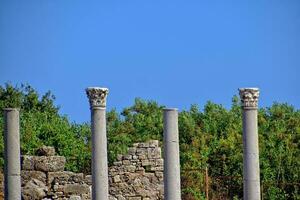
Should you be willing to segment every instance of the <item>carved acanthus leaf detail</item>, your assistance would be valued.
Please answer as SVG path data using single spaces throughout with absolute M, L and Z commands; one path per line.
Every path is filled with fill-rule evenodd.
M 90 107 L 106 107 L 106 98 L 108 94 L 109 90 L 106 88 L 94 87 L 90 87 L 86 89 L 86 93 L 88 98 L 89 98 Z
M 240 88 L 239 91 L 240 98 L 242 103 L 242 106 L 245 108 L 256 108 L 258 107 L 259 89 L 257 88 Z

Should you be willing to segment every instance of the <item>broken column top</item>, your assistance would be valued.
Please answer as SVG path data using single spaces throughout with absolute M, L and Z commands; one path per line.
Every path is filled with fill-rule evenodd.
M 259 90 L 258 88 L 239 88 L 239 93 L 242 104 L 242 107 L 245 109 L 257 109 L 258 106 Z
M 88 99 L 89 97 L 90 106 L 91 108 L 98 107 L 106 107 L 106 98 L 108 94 L 109 91 L 108 88 L 96 87 L 88 87 L 87 89 L 86 87 L 86 92 Z

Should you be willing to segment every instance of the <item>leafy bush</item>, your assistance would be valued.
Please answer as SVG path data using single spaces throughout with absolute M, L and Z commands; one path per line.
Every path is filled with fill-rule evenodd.
M 242 114 L 238 96 L 233 96 L 232 105 L 229 110 L 220 105 L 207 101 L 202 112 L 197 105 L 192 105 L 190 109 L 179 112 L 180 156 L 182 175 L 182 191 L 184 199 L 204 199 L 204 181 L 203 168 L 208 167 L 211 181 L 210 194 L 214 197 L 219 197 L 231 199 L 242 199 Z M 85 123 L 80 124 L 70 123 L 67 117 L 59 114 L 59 108 L 54 104 L 55 98 L 50 91 L 41 96 L 29 85 L 18 87 L 7 84 L 0 88 L 0 109 L 7 107 L 21 107 L 21 148 L 22 154 L 34 154 L 36 149 L 42 145 L 54 146 L 59 154 L 67 158 L 67 170 L 90 173 L 91 145 L 91 134 L 89 124 Z M 299 145 L 300 137 L 300 111 L 288 104 L 274 103 L 271 107 L 260 108 L 258 112 L 261 181 L 262 182 L 264 199 L 299 199 L 300 151 Z M 109 163 L 113 162 L 118 154 L 125 153 L 128 146 L 135 142 L 140 142 L 158 138 L 162 143 L 163 127 L 162 111 L 164 107 L 153 101 L 147 101 L 137 98 L 132 106 L 126 108 L 120 113 L 113 109 L 107 113 L 108 155 Z M 3 128 L 0 135 L 0 151 L 3 156 Z M 3 167 L 3 157 L 0 157 L 0 166 Z M 3 127 L 3 118 L 1 116 L 0 123 Z M 189 169 L 197 169 L 190 173 Z M 221 180 L 220 177 L 228 177 Z

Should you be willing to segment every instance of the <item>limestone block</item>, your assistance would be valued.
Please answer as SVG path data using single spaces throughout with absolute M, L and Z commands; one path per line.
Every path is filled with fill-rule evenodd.
M 157 140 L 150 140 L 149 143 L 149 147 L 159 147 L 159 141 Z
M 163 196 L 164 194 L 164 185 L 163 184 L 159 184 L 157 188 L 159 192 L 159 194 Z
M 156 166 L 151 166 L 150 171 L 163 171 L 163 166 L 159 166 L 155 167 Z
M 35 158 L 37 157 L 33 156 L 29 156 L 25 155 L 21 157 L 21 165 L 23 170 L 34 170 L 35 168 Z
M 135 172 L 136 168 L 136 167 L 132 165 L 128 165 L 127 167 L 126 165 L 126 170 L 129 172 Z
M 156 161 L 157 163 L 156 159 L 149 159 L 149 162 L 151 166 L 156 166 Z
M 130 160 L 123 160 L 123 165 L 130 165 L 131 164 Z
M 41 199 L 46 196 L 46 191 L 47 193 L 48 189 L 44 183 L 36 179 L 31 179 L 30 181 L 26 183 L 26 184 L 22 189 L 22 197 L 24 200 Z
M 145 172 L 145 168 L 143 167 L 137 167 L 136 169 L 136 173 L 141 174 L 139 175 L 143 175 Z
M 65 157 L 61 156 L 40 156 L 35 158 L 35 169 L 40 171 L 49 172 L 63 171 L 65 166 L 66 161 Z
M 116 198 L 117 196 L 117 200 L 126 200 L 126 198 L 121 195 L 117 195 Z
M 121 166 L 122 165 L 122 161 L 117 161 L 113 163 L 115 166 Z
M 141 197 L 129 197 L 128 200 L 142 200 Z
M 90 192 L 90 186 L 89 186 L 86 184 L 66 184 L 64 187 L 64 193 L 68 195 L 75 195 L 86 194 Z
M 149 166 L 150 165 L 150 161 L 148 160 L 142 160 L 142 166 Z
M 155 174 L 157 178 L 163 178 L 163 172 L 157 171 L 156 170 Z
M 36 152 L 38 156 L 54 156 L 55 154 L 55 148 L 50 146 L 43 146 L 39 148 L 39 150 L 38 148 Z
M 54 193 L 57 195 L 55 196 L 62 197 L 58 199 L 60 199 L 64 197 L 64 193 L 61 191 Z
M 48 185 L 57 184 L 75 183 L 79 183 L 83 182 L 84 178 L 83 177 L 83 173 L 76 173 L 65 171 L 61 171 L 63 172 L 49 172 L 48 175 Z
M 80 196 L 75 195 L 71 195 L 69 199 L 70 200 L 82 200 Z
M 86 175 L 84 179 L 84 182 L 89 185 L 93 184 L 92 183 L 92 176 L 90 175 Z
M 152 182 L 156 182 L 157 180 L 157 179 L 154 173 L 145 173 L 145 178 L 147 178 L 152 184 Z M 148 183 L 147 185 L 149 185 Z
M 139 143 L 138 146 L 140 148 L 148 148 L 149 147 L 149 143 Z
M 131 146 L 136 147 L 140 146 L 139 145 L 139 143 L 135 143 Z
M 44 183 L 45 185 L 46 183 L 46 174 L 44 172 L 38 171 L 34 171 L 22 170 L 21 173 L 22 186 L 26 185 L 26 183 L 32 179 L 32 178 L 40 181 Z
M 116 183 L 121 182 L 120 176 L 118 175 L 117 175 L 113 177 L 114 182 Z
M 115 196 L 121 195 L 120 194 L 120 190 L 118 186 L 117 185 L 119 184 L 112 184 L 114 185 L 110 185 L 109 190 L 109 194 Z
M 124 155 L 123 158 L 125 160 L 131 160 L 132 159 L 132 155 Z
M 164 161 L 161 156 L 161 148 L 159 148 L 159 141 L 153 140 L 146 143 L 137 143 L 128 149 L 128 154 L 124 155 L 118 155 L 117 159 L 109 169 L 108 171 L 109 177 L 109 199 L 116 200 L 124 200 L 128 199 L 137 200 L 163 199 L 163 163 Z M 90 174 L 85 176 L 81 173 L 77 174 L 77 173 L 62 171 L 65 163 L 65 159 L 55 155 L 55 149 L 51 150 L 44 147 L 39 149 L 40 152 L 38 154 L 43 156 L 23 156 L 22 163 L 22 168 L 27 170 L 22 170 L 22 185 L 25 187 L 32 177 L 33 178 L 44 183 L 49 189 L 46 196 L 40 199 L 48 200 L 47 198 L 60 200 L 65 200 L 69 199 L 74 200 L 91 200 L 91 192 L 92 178 Z M 46 171 L 48 170 L 61 170 L 59 171 Z M 55 165 L 54 167 L 50 165 Z
M 164 160 L 162 159 L 156 159 L 156 166 L 163 166 L 164 162 Z
M 133 155 L 136 153 L 136 147 L 132 147 L 128 148 L 128 154 Z
M 92 193 L 87 193 L 89 194 L 82 194 L 82 196 L 81 194 L 82 200 L 91 200 L 92 199 L 91 194 Z M 91 191 L 91 187 L 90 185 L 90 189 Z
M 146 149 L 148 150 L 148 156 L 149 160 L 151 158 L 161 158 L 161 148 L 157 147 L 159 148 L 150 148 Z
M 142 154 L 138 156 L 138 159 L 143 160 L 147 159 L 147 155 L 146 154 Z
M 119 174 L 118 171 L 109 171 L 109 176 L 114 176 Z
M 141 155 L 146 155 L 147 153 L 147 148 L 137 148 L 136 155 L 140 156 Z

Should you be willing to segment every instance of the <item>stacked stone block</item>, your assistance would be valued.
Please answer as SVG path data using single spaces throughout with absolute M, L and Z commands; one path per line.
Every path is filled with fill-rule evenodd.
M 90 199 L 90 185 L 87 184 L 85 179 L 86 177 L 81 173 L 76 173 L 64 171 L 66 161 L 65 157 L 55 155 L 55 149 L 52 147 L 46 147 L 44 146 L 37 151 L 38 156 L 22 156 L 22 169 L 21 173 L 22 181 L 22 197 L 24 200 L 39 199 Z
M 163 160 L 161 156 L 161 149 L 157 140 L 153 140 L 146 143 L 137 143 L 128 149 L 128 153 L 125 155 L 119 155 L 116 162 L 109 169 L 109 184 L 110 186 L 109 191 L 110 195 L 110 199 L 115 200 L 146 200 L 163 199 Z
M 22 156 L 22 169 L 21 173 L 22 185 L 22 198 L 25 200 L 48 200 L 52 199 L 65 200 L 91 200 L 91 188 L 92 182 L 91 175 L 85 175 L 82 173 L 75 173 L 64 170 L 66 162 L 65 157 L 55 155 L 55 148 L 45 146 L 37 150 L 37 156 Z M 119 155 L 117 159 L 109 169 L 109 200 L 152 200 L 163 199 L 163 160 L 161 156 L 161 149 L 157 140 L 153 140 L 145 143 L 137 143 L 128 149 L 128 153 L 124 155 Z M 0 183 L 4 179 L 0 177 Z

